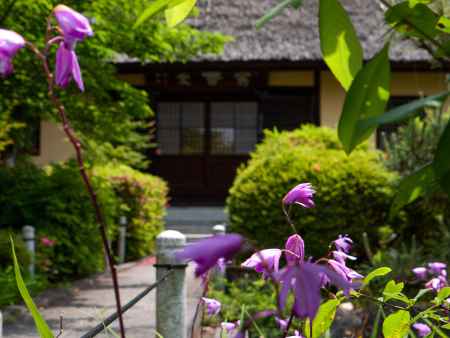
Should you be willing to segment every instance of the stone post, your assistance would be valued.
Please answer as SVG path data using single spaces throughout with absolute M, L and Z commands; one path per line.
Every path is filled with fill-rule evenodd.
M 120 223 L 119 230 L 119 236 L 118 251 L 119 263 L 124 263 L 126 254 L 126 243 L 127 223 L 127 217 L 125 216 L 121 216 L 119 220 L 119 225 Z
M 165 338 L 186 338 L 186 327 L 185 323 L 186 311 L 186 297 L 185 274 L 186 266 L 178 265 L 167 279 L 157 287 L 156 298 L 156 331 Z M 174 253 L 183 248 L 186 244 L 186 237 L 180 232 L 172 230 L 167 230 L 158 235 L 156 239 L 157 257 L 156 272 L 157 280 L 163 277 L 168 270 L 170 265 L 181 264 L 175 258 Z
M 226 262 L 221 262 L 225 265 L 220 266 L 216 266 L 212 271 L 213 275 L 213 277 L 217 279 L 216 281 L 217 287 L 223 290 L 225 289 L 226 267 Z M 218 224 L 213 226 L 212 231 L 214 235 L 225 235 L 226 233 L 226 225 L 224 224 Z
M 22 229 L 22 234 L 28 253 L 29 251 L 30 257 L 30 263 L 28 267 L 28 270 L 31 277 L 34 277 L 35 271 L 35 231 L 34 227 L 29 225 L 25 225 Z
M 3 336 L 3 320 L 2 313 L 0 310 L 0 338 L 4 337 Z

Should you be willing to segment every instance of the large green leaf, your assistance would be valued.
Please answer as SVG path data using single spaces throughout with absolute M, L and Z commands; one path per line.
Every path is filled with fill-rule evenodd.
M 165 11 L 165 15 L 167 23 L 169 27 L 174 27 L 178 24 L 185 20 L 196 4 L 196 0 L 172 0 L 168 7 Z
M 320 337 L 330 328 L 335 316 L 336 310 L 340 303 L 339 299 L 332 299 L 327 301 L 320 306 L 317 314 L 313 321 L 312 330 L 312 337 Z M 311 338 L 310 335 L 310 330 L 309 319 L 305 321 L 305 333 L 307 338 Z
M 157 0 L 153 2 L 143 11 L 143 12 L 139 17 L 133 27 L 133 29 L 134 29 L 141 25 L 143 22 L 164 10 L 172 0 Z
M 357 145 L 369 137 L 375 127 L 363 130 L 358 128 L 360 121 L 376 116 L 381 115 L 385 110 L 386 105 L 390 95 L 390 67 L 388 51 L 390 45 L 386 45 L 377 55 L 360 70 L 353 82 L 346 96 L 338 127 L 338 134 L 345 151 L 349 154 Z
M 402 2 L 390 8 L 385 14 L 386 23 L 387 22 L 398 31 L 407 35 L 428 39 L 434 38 L 438 34 L 437 25 L 439 18 L 429 7 L 422 3 L 418 3 L 412 6 L 407 2 Z
M 450 92 L 447 91 L 442 93 L 415 100 L 406 104 L 397 107 L 379 116 L 372 117 L 364 120 L 359 121 L 357 127 L 360 133 L 364 133 L 368 130 L 382 125 L 401 122 L 422 112 L 424 107 L 435 101 L 444 101 L 450 94 Z
M 444 17 L 446 16 L 441 16 L 438 21 L 436 27 L 439 30 L 445 33 L 450 34 L 450 18 Z
M 380 267 L 375 270 L 371 271 L 364 279 L 363 284 L 365 285 L 369 284 L 371 280 L 377 277 L 379 277 L 384 276 L 392 271 L 392 269 L 388 267 Z
M 450 121 L 449 121 L 439 141 L 435 156 L 433 163 L 434 172 L 437 180 L 438 180 L 445 191 L 450 195 Z
M 410 323 L 411 318 L 409 312 L 402 310 L 400 310 L 390 315 L 384 320 L 383 325 L 382 331 L 385 338 L 404 338 L 408 334 Z
M 399 186 L 393 202 L 391 206 L 390 215 L 391 217 L 395 215 L 402 207 L 412 202 L 418 198 L 424 196 L 437 189 L 438 183 L 434 175 L 433 166 L 429 164 L 411 175 L 407 177 L 402 180 Z
M 324 60 L 334 75 L 341 84 L 344 89 L 348 90 L 356 75 L 362 67 L 363 59 L 363 50 L 352 23 L 347 13 L 338 0 L 320 0 L 319 15 L 319 21 L 320 43 Z
M 16 256 L 13 239 L 10 237 L 11 244 L 13 261 L 14 265 L 14 269 L 16 281 L 19 291 L 24 301 L 34 320 L 37 329 L 41 338 L 53 338 L 54 336 L 48 325 L 43 318 L 39 312 L 30 295 L 25 284 L 20 271 L 20 267 Z

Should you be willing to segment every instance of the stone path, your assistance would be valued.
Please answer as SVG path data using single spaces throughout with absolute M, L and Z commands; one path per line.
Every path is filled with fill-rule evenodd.
M 60 338 L 79 338 L 111 313 L 115 311 L 114 298 L 109 275 L 103 274 L 96 277 L 76 282 L 70 290 L 61 289 L 48 291 L 37 298 L 36 302 L 41 309 L 43 316 L 57 335 L 59 331 L 59 317 L 63 315 L 63 325 L 64 331 Z M 147 338 L 155 336 L 155 292 L 154 290 L 125 314 L 124 319 L 128 338 Z M 121 294 L 123 305 L 149 285 L 155 281 L 155 270 L 152 265 L 154 259 L 148 258 L 136 264 L 119 269 L 119 282 L 121 286 Z M 9 315 L 4 324 L 4 338 L 14 338 L 37 337 L 32 318 L 20 306 L 8 311 Z M 189 266 L 187 273 L 187 282 L 188 290 L 187 313 L 191 315 L 187 319 L 187 324 L 191 326 L 194 310 L 201 292 L 201 287 L 198 281 L 193 279 L 193 267 Z M 115 337 L 111 332 L 98 334 L 98 337 Z M 111 327 L 117 329 L 117 320 Z

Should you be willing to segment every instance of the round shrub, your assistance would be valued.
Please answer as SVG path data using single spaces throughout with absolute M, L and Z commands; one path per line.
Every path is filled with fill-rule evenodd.
M 292 231 L 283 214 L 281 207 L 281 201 L 286 192 L 298 184 L 304 182 L 311 182 L 317 192 L 315 196 L 316 207 L 312 209 L 302 209 L 296 205 L 292 209 L 292 217 L 299 233 L 305 238 L 307 254 L 318 257 L 326 253 L 329 243 L 340 234 L 348 234 L 360 243 L 363 232 L 367 232 L 371 238 L 375 238 L 379 227 L 386 225 L 389 208 L 393 194 L 392 186 L 396 176 L 386 170 L 380 162 L 378 152 L 365 150 L 366 146 L 361 147 L 348 157 L 340 148 L 335 132 L 331 129 L 308 126 L 292 132 L 268 132 L 264 142 L 258 146 L 248 163 L 239 169 L 227 200 L 227 208 L 230 218 L 231 231 L 238 232 L 253 240 L 258 247 L 281 247 L 286 239 Z
M 151 253 L 154 248 L 155 238 L 163 229 L 164 225 L 165 207 L 167 203 L 167 199 L 168 187 L 164 180 L 158 177 L 142 173 L 127 166 L 123 165 L 111 165 L 94 168 L 95 175 L 103 179 L 104 184 L 113 189 L 120 202 L 120 214 L 128 218 L 126 259 L 131 260 L 141 258 Z

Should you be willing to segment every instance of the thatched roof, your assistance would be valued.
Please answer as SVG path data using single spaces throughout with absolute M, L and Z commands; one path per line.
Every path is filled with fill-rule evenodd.
M 270 7 L 279 2 L 279 0 L 198 0 L 203 12 L 196 18 L 190 19 L 190 23 L 199 29 L 218 32 L 233 36 L 236 40 L 226 45 L 224 53 L 216 56 L 212 55 L 203 56 L 200 60 L 209 61 L 278 61 L 282 60 L 295 61 L 317 61 L 322 59 L 319 42 L 318 23 L 318 0 L 305 0 L 300 10 L 289 9 L 280 16 L 268 23 L 261 30 L 256 30 L 255 23 Z M 341 2 L 349 13 L 363 45 L 366 59 L 372 57 L 383 45 L 388 28 L 383 22 L 383 11 L 377 0 L 342 0 Z M 391 46 L 391 60 L 396 61 L 425 61 L 431 58 L 426 51 L 419 49 L 409 41 L 400 41 Z

